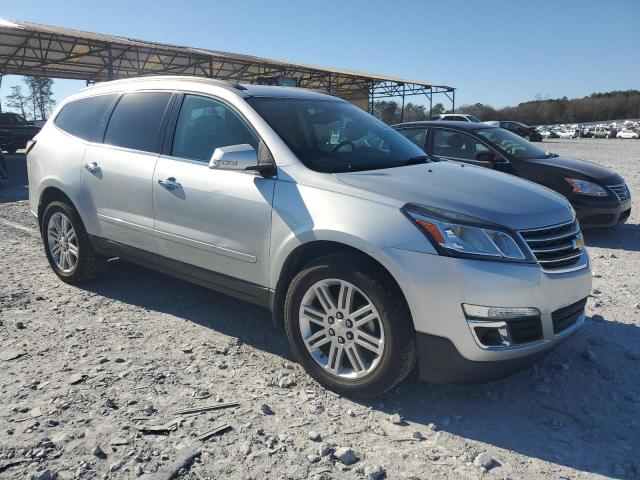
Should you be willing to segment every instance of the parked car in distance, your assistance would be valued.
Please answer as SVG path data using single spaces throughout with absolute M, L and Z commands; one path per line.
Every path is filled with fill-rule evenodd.
M 612 138 L 612 132 L 610 129 L 603 127 L 596 127 L 590 130 L 593 138 Z M 613 136 L 615 137 L 615 133 Z
M 462 121 L 478 123 L 483 122 L 479 118 L 473 115 L 469 114 L 441 114 L 432 120 L 451 121 Z
M 283 322 L 292 351 L 308 373 L 322 384 L 342 394 L 375 396 L 398 384 L 418 364 L 422 378 L 442 382 L 480 382 L 519 370 L 549 351 L 584 323 L 584 307 L 592 286 L 589 262 L 575 214 L 564 197 L 530 182 L 471 165 L 436 161 L 399 133 L 352 104 L 329 95 L 296 88 L 233 84 L 204 78 L 163 76 L 107 82 L 89 87 L 63 101 L 27 149 L 30 207 L 40 226 L 45 253 L 52 270 L 65 282 L 76 283 L 96 278 L 109 257 L 121 257 L 269 308 L 276 322 Z
M 616 138 L 623 139 L 638 139 L 639 137 L 638 133 L 632 130 L 626 129 L 622 129 L 616 134 Z
M 40 129 L 20 115 L 15 113 L 8 112 L 6 113 L 0 113 L 0 130 L 4 131 L 5 137 L 0 136 L 0 148 L 11 154 L 15 153 L 19 149 L 25 148 L 28 141 L 32 139 L 39 131 Z
M 486 124 L 499 127 L 510 131 L 516 134 L 533 142 L 542 142 L 543 137 L 539 131 L 534 127 L 529 126 L 519 122 L 511 121 L 485 121 Z
M 579 132 L 576 130 L 571 129 L 567 129 L 559 132 L 558 134 L 560 138 L 564 138 L 567 139 L 572 138 L 576 138 L 579 136 Z
M 512 174 L 545 186 L 563 195 L 572 203 L 583 228 L 611 227 L 624 222 L 629 218 L 631 210 L 631 194 L 623 178 L 611 170 L 590 162 L 563 157 L 547 152 L 509 131 L 496 127 L 466 122 L 456 122 L 444 126 L 437 122 L 426 121 L 401 124 L 393 126 L 429 154 L 445 159 L 478 165 Z

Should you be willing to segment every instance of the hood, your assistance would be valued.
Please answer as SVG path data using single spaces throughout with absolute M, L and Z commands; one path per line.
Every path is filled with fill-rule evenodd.
M 597 164 L 587 161 L 558 156 L 556 157 L 528 160 L 528 162 L 557 168 L 579 179 L 588 180 L 594 180 L 601 184 L 608 185 L 616 185 L 624 182 L 623 178 L 614 172 Z
M 475 217 L 514 229 L 525 229 L 543 227 L 573 220 L 573 212 L 567 200 L 557 193 L 528 181 L 506 174 L 480 167 L 453 162 L 446 161 L 419 165 L 372 171 L 341 173 L 335 174 L 338 179 L 349 185 L 381 194 L 404 203 L 414 203 L 429 207 L 435 207 Z

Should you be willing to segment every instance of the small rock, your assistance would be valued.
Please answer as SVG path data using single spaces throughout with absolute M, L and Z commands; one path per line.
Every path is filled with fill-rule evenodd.
M 124 359 L 120 357 L 116 357 L 114 360 L 115 363 L 125 363 L 125 359 Z
M 419 431 L 415 431 L 414 433 L 413 431 L 412 437 L 418 440 L 422 440 L 425 438 L 421 432 Z
M 137 465 L 135 469 L 134 470 L 135 475 L 137 476 L 141 476 L 145 473 L 143 468 L 141 465 Z
M 636 309 L 640 309 L 640 303 L 635 303 L 633 307 Z
M 598 359 L 595 353 L 588 349 L 582 352 L 581 357 L 593 363 L 596 363 Z
M 345 465 L 351 465 L 359 461 L 354 452 L 351 448 L 347 447 L 341 447 L 337 449 L 333 454 L 335 458 Z
M 101 459 L 105 459 L 107 456 L 107 455 L 102 449 L 99 445 L 96 445 L 92 451 L 92 454 L 97 457 Z
M 240 453 L 244 455 L 244 456 L 248 456 L 251 452 L 252 450 L 250 442 L 247 441 L 242 444 L 240 448 Z
M 36 473 L 32 476 L 32 480 L 53 480 L 53 478 L 52 474 L 50 470 L 43 470 Z
M 377 466 L 371 466 L 367 465 L 364 469 L 364 473 L 365 477 L 370 479 L 373 480 L 378 480 L 384 477 L 385 476 L 385 472 L 381 467 Z
M 289 376 L 285 376 L 279 380 L 278 385 L 281 388 L 288 388 L 292 387 L 295 383 Z
M 182 347 L 182 352 L 188 354 L 193 352 L 193 348 L 190 345 L 186 345 Z
M 68 382 L 69 384 L 74 385 L 80 383 L 84 380 L 85 380 L 86 376 L 82 374 L 74 374 L 70 376 Z
M 321 439 L 321 437 L 319 433 L 315 431 L 312 430 L 308 432 L 308 438 L 313 441 L 320 441 Z
M 591 316 L 591 320 L 596 322 L 600 323 L 604 321 L 604 318 L 601 316 L 603 315 L 595 314 Z
M 612 252 L 609 256 L 609 258 L 617 258 L 617 256 L 613 253 Z
M 32 418 L 37 418 L 43 415 L 40 407 L 36 407 L 29 412 Z
M 143 411 L 148 414 L 153 414 L 156 410 L 156 409 L 153 404 L 149 403 L 147 404 L 145 404 L 143 408 Z
M 429 423 L 427 426 L 430 430 L 434 432 L 437 431 L 437 426 L 433 423 Z
M 19 330 L 24 329 L 26 328 L 25 324 L 21 321 L 17 321 L 19 322 L 16 322 L 16 328 Z M 47 470 L 44 471 L 47 472 Z
M 388 420 L 393 424 L 396 425 L 402 425 L 403 423 L 403 418 L 397 413 L 394 414 L 389 416 Z
M 594 288 L 593 290 L 593 294 L 596 295 L 600 294 L 601 292 L 601 290 L 597 288 Z
M 308 457 L 307 458 L 310 463 L 316 463 L 320 461 L 321 460 L 321 456 L 316 454 L 310 454 L 306 456 Z
M 323 457 L 330 455 L 334 452 L 334 446 L 328 443 L 322 443 L 319 448 L 319 454 Z
M 116 402 L 112 399 L 108 398 L 105 402 L 105 406 L 106 406 L 109 408 L 116 409 L 118 408 Z
M 264 415 L 269 415 L 273 414 L 273 411 L 270 406 L 266 404 L 262 404 L 260 407 L 260 412 Z
M 494 460 L 490 455 L 485 452 L 483 452 L 476 456 L 473 462 L 475 466 L 484 468 L 488 470 L 490 469 L 494 462 Z

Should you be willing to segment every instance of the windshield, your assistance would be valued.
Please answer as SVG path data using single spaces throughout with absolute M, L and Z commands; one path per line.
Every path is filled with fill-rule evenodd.
M 389 168 L 430 161 L 421 149 L 393 129 L 357 107 L 347 102 L 288 98 L 253 97 L 246 100 L 269 124 L 307 167 L 315 171 L 331 173 Z
M 551 156 L 543 150 L 535 146 L 520 136 L 502 128 L 489 128 L 485 129 L 476 130 L 478 134 L 492 142 L 497 149 L 503 153 L 510 155 L 515 158 L 524 160 L 528 159 L 547 158 Z
M 468 116 L 467 114 L 467 118 L 472 122 L 478 123 L 482 123 L 482 122 L 478 117 L 469 114 Z

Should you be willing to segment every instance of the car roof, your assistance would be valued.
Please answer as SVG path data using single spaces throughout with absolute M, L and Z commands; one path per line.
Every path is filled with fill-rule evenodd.
M 235 91 L 240 97 L 272 97 L 328 100 L 345 102 L 345 100 L 320 92 L 308 89 L 295 87 L 273 86 L 235 83 L 222 80 L 203 77 L 166 75 L 140 77 L 103 82 L 83 88 L 80 92 L 87 93 L 94 91 L 106 92 L 111 90 L 116 91 L 130 87 L 137 88 L 154 87 L 158 86 L 172 88 L 206 86 L 213 86 Z
M 460 121 L 448 121 L 436 120 L 434 121 L 424 121 L 408 122 L 392 125 L 395 128 L 418 127 L 448 127 L 457 129 L 470 131 L 475 130 L 493 128 L 500 128 L 483 123 Z

